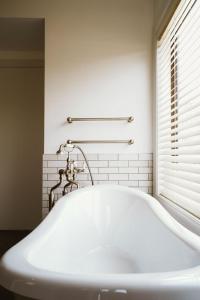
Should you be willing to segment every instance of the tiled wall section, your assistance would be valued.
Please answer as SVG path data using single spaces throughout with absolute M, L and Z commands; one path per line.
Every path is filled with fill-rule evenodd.
M 140 153 L 138 154 L 87 154 L 88 161 L 94 178 L 95 184 L 119 184 L 139 189 L 147 193 L 152 194 L 152 154 L 150 153 Z M 54 186 L 58 181 L 59 176 L 57 171 L 62 168 L 64 169 L 66 165 L 66 155 L 45 154 L 43 157 L 43 201 L 42 206 L 44 218 L 48 212 L 48 194 L 52 186 Z M 84 173 L 77 174 L 77 177 L 80 187 L 91 185 L 87 168 Z M 83 156 L 80 154 L 71 154 L 70 158 L 76 161 L 83 161 Z M 61 198 L 62 189 L 63 185 L 67 182 L 64 181 L 60 188 L 55 191 L 55 199 Z

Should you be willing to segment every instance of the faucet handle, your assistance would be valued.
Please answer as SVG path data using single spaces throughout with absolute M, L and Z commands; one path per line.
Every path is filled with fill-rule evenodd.
M 82 173 L 86 170 L 79 168 L 75 168 L 76 172 L 78 173 Z
M 74 168 L 76 172 L 77 173 L 81 173 L 85 171 L 85 163 L 81 161 L 82 162 L 79 161 L 80 162 L 75 161 L 77 162 L 74 162 Z
M 63 175 L 65 171 L 63 170 L 65 169 L 59 169 L 58 173 L 60 174 L 58 175 Z

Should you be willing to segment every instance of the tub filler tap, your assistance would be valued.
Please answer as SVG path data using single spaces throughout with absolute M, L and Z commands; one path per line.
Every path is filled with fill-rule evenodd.
M 65 171 L 62 169 L 60 169 L 59 172 L 59 181 L 56 185 L 51 188 L 49 196 L 49 212 L 52 209 L 55 203 L 55 199 L 54 190 L 58 188 L 61 185 L 62 181 L 62 176 L 64 175 Z
M 68 157 L 69 157 L 69 153 L 73 151 L 73 149 L 78 149 L 81 153 L 84 159 L 89 172 L 91 183 L 93 186 L 94 184 L 94 182 L 90 167 L 86 156 L 84 152 L 81 147 L 76 145 L 72 144 L 70 140 L 68 140 L 65 144 L 61 144 L 59 147 L 58 152 L 57 150 L 56 154 L 63 154 L 68 153 Z
M 84 172 L 85 169 L 83 168 L 79 168 L 76 166 L 76 162 L 74 160 L 70 160 L 69 158 L 69 154 L 68 153 L 67 164 L 64 174 L 65 174 L 67 183 L 65 185 L 62 192 L 63 197 L 67 192 L 67 188 L 70 187 L 70 191 L 72 191 L 74 185 L 77 189 L 79 187 L 78 183 L 75 179 L 77 174 L 83 172 Z
M 69 153 L 73 151 L 74 148 L 78 149 L 81 153 L 82 154 L 88 169 L 91 181 L 91 184 L 94 185 L 93 177 L 89 165 L 88 161 L 85 154 L 81 148 L 79 146 L 67 143 L 60 145 L 58 150 L 55 154 L 61 154 L 61 155 L 66 153 L 68 154 L 67 158 L 67 162 L 65 170 L 61 169 L 59 171 L 59 181 L 56 185 L 51 188 L 49 196 L 49 211 L 52 209 L 55 203 L 55 198 L 54 191 L 62 184 L 64 175 L 66 179 L 66 183 L 63 188 L 62 194 L 63 196 L 69 191 L 71 192 L 74 186 L 77 190 L 79 187 L 79 185 L 76 179 L 77 174 L 84 172 L 85 168 L 79 168 L 74 160 L 70 160 L 70 155 Z

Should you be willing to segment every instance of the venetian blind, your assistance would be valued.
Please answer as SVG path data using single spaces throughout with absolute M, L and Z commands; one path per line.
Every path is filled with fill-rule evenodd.
M 187 210 L 200 217 L 200 0 L 182 0 L 176 10 L 171 20 L 157 45 L 157 155 L 157 182 L 158 194 L 176 203 Z

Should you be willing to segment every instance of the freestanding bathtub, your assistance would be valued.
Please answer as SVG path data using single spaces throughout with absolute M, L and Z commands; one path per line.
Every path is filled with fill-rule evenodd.
M 166 210 L 152 197 L 136 190 L 124 187 L 107 185 L 103 185 L 80 189 L 61 198 L 44 221 L 27 237 L 7 252 L 3 257 L 0 267 L 0 283 L 5 287 L 15 292 L 35 299 L 54 300 L 169 300 L 200 300 L 200 238 L 189 231 L 172 218 Z

